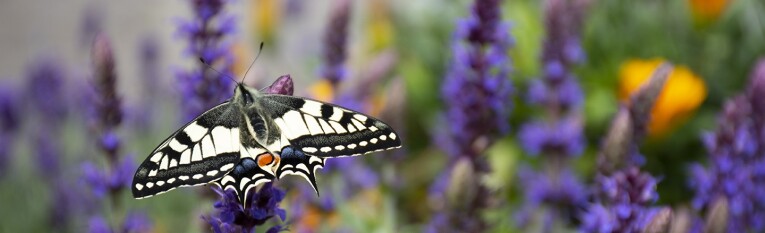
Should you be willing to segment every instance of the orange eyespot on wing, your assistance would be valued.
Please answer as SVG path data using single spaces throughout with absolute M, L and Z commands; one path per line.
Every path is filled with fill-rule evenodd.
M 269 153 L 264 153 L 257 156 L 257 162 L 260 167 L 263 167 L 272 164 L 274 161 L 274 156 Z

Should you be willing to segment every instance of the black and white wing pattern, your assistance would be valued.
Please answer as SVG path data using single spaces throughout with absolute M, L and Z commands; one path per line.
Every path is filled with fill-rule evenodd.
M 246 204 L 249 190 L 263 183 L 271 182 L 275 177 L 271 171 L 269 171 L 279 160 L 265 149 L 259 146 L 257 147 L 252 147 L 242 150 L 242 158 L 234 167 L 231 171 L 216 182 L 223 189 L 229 189 L 235 191 L 241 203 Z
M 282 150 L 280 155 L 281 159 L 276 176 L 280 179 L 287 175 L 291 174 L 298 175 L 307 180 L 318 195 L 319 193 L 316 182 L 315 174 L 318 168 L 323 168 L 326 158 L 308 155 L 303 152 L 302 151 L 291 146 L 287 146 Z
M 219 179 L 228 173 L 240 161 L 240 150 L 245 147 L 240 144 L 240 127 L 242 116 L 229 106 L 229 102 L 225 102 L 207 111 L 177 131 L 156 148 L 140 166 L 134 176 L 132 187 L 132 193 L 135 198 L 144 198 L 165 192 L 181 186 L 189 186 L 205 184 Z
M 401 140 L 391 127 L 379 120 L 361 113 L 332 104 L 292 96 L 268 94 L 262 96 L 263 111 L 272 119 L 289 141 L 290 145 L 310 155 L 325 158 L 360 155 L 372 152 L 386 150 L 401 147 Z

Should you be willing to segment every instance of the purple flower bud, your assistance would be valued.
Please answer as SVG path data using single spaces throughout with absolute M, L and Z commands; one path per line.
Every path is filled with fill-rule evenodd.
M 269 86 L 265 91 L 266 93 L 275 94 L 288 95 L 292 95 L 294 90 L 294 85 L 290 75 L 282 75 Z

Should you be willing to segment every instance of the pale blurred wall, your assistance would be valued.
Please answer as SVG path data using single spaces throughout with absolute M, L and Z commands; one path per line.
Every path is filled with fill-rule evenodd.
M 58 1 L 54 0 L 0 0 L 0 83 L 20 84 L 30 61 L 42 56 L 51 56 L 63 61 L 71 78 L 82 78 L 88 73 L 90 50 L 82 35 L 84 21 L 89 9 L 97 11 L 95 15 L 101 17 L 100 28 L 110 36 L 115 52 L 121 89 L 129 98 L 139 94 L 141 67 L 139 62 L 140 44 L 145 37 L 154 37 L 160 44 L 160 76 L 159 85 L 172 88 L 175 79 L 172 75 L 172 68 L 190 65 L 196 60 L 181 56 L 186 41 L 176 36 L 176 19 L 191 17 L 191 10 L 186 0 L 139 0 L 117 1 L 81 0 Z M 266 46 L 266 50 L 271 50 L 270 55 L 261 57 L 258 65 L 250 73 L 248 79 L 266 79 L 287 73 L 299 80 L 315 80 L 315 69 L 318 63 L 324 26 L 327 20 L 329 7 L 325 4 L 308 1 L 296 0 L 303 4 L 301 14 L 297 16 L 284 16 L 277 31 L 279 44 Z M 250 18 L 252 6 L 260 0 L 235 0 L 225 9 L 239 18 L 236 38 L 243 42 L 244 56 L 254 57 L 255 41 Z

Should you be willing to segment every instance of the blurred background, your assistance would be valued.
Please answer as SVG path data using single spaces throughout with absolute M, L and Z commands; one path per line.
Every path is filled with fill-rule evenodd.
M 346 1 L 258 0 L 77 1 L 0 1 L 0 201 L 0 232 L 225 232 L 238 226 L 260 232 L 284 230 L 305 232 L 765 232 L 765 155 L 765 114 L 759 109 L 765 88 L 765 53 L 765 2 L 757 0 L 598 1 L 594 0 L 422 0 L 418 1 L 388 0 Z M 149 199 L 134 200 L 128 190 L 135 169 L 162 140 L 202 111 L 230 97 L 233 85 L 227 75 L 257 88 L 267 87 L 286 74 L 294 84 L 294 95 L 332 102 L 378 117 L 391 125 L 403 137 L 403 148 L 359 157 L 332 159 L 316 176 L 322 195 L 317 197 L 303 179 L 289 178 L 274 182 L 275 191 L 257 193 L 268 202 L 251 207 L 268 214 L 238 213 L 264 222 L 247 227 L 229 217 L 210 187 L 181 188 Z M 642 87 L 662 63 L 671 63 L 674 68 L 654 91 Z M 244 77 L 262 41 L 265 45 L 259 59 Z M 208 60 L 220 73 L 205 68 L 197 58 Z M 654 99 L 641 111 L 642 98 Z M 629 125 L 619 125 L 623 111 Z M 612 148 L 625 148 L 612 158 Z

